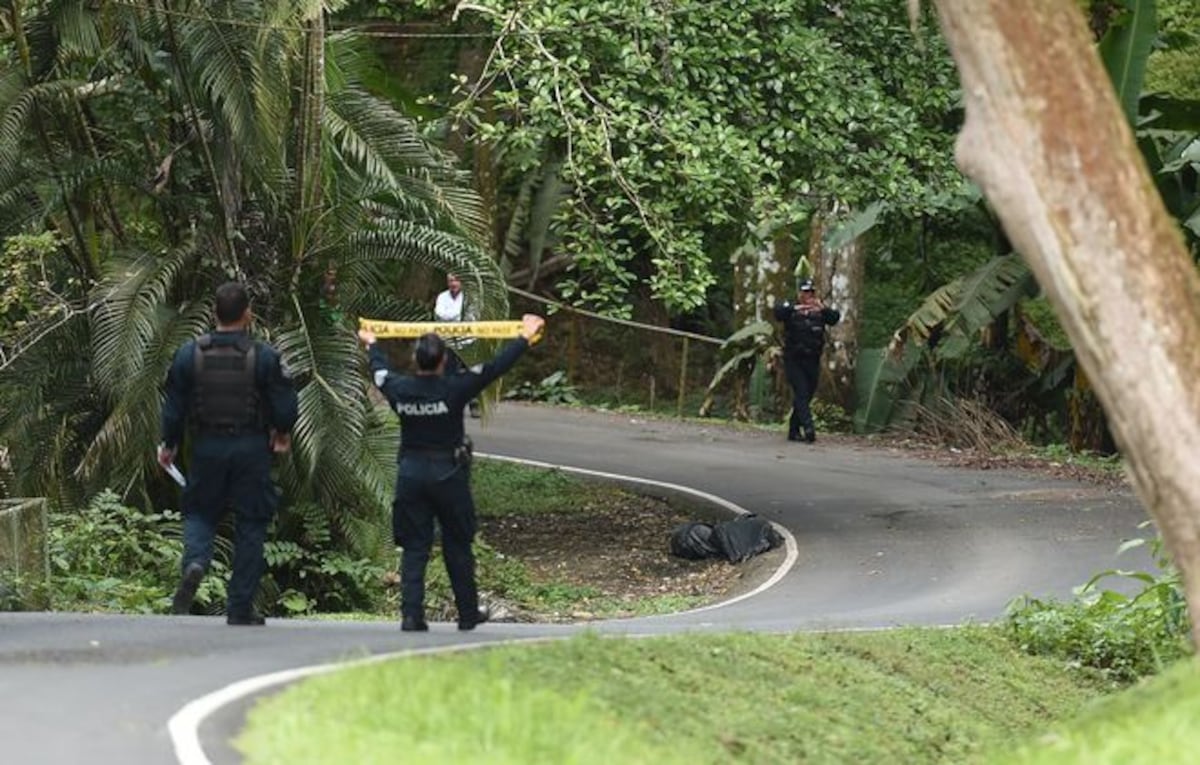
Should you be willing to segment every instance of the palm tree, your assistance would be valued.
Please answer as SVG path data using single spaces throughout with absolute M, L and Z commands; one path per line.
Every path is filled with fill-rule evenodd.
M 394 433 L 368 402 L 362 364 L 348 316 L 419 318 L 426 310 L 397 298 L 395 284 L 416 266 L 456 271 L 489 317 L 508 310 L 500 269 L 485 251 L 488 217 L 449 157 L 424 140 L 416 123 L 367 90 L 363 83 L 372 59 L 351 33 L 326 34 L 320 3 L 236 1 L 183 5 L 61 2 L 7 10 L 14 39 L 11 66 L 0 75 L 0 169 L 7 191 L 0 194 L 0 234 L 48 228 L 58 232 L 65 260 L 71 261 L 81 311 L 46 334 L 40 343 L 0 370 L 0 444 L 32 444 L 14 450 L 15 490 L 75 501 L 105 486 L 160 502 L 164 486 L 149 457 L 156 439 L 161 383 L 174 348 L 208 326 L 212 287 L 229 277 L 243 279 L 252 288 L 258 331 L 281 349 L 299 387 L 300 411 L 292 455 L 280 469 L 287 498 L 311 530 L 315 507 L 323 511 L 332 543 L 363 554 L 380 549 L 393 472 Z

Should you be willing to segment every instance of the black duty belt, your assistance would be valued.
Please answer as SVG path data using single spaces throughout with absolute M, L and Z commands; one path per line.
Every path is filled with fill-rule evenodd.
M 199 436 L 249 436 L 266 435 L 266 430 L 259 426 L 213 426 L 197 425 L 195 428 L 195 434 Z
M 413 447 L 402 447 L 400 453 L 400 457 L 435 457 L 454 458 L 455 454 L 455 448 Z

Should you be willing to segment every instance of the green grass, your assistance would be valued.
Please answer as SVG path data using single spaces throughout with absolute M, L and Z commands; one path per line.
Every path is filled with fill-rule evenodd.
M 238 744 L 250 765 L 320 763 L 460 762 L 517 763 L 979 763 L 987 750 L 1039 732 L 1045 723 L 1072 715 L 1110 686 L 1055 662 L 1021 655 L 993 628 L 814 635 L 692 635 L 635 640 L 585 636 L 558 643 L 400 660 L 311 679 L 257 705 Z
M 1200 736 L 1196 722 L 1200 717 L 1200 664 L 1193 660 L 1179 662 L 1165 673 L 1090 707 L 1081 715 L 1026 744 L 989 760 L 994 765 L 1158 765 L 1162 763 L 1183 763 L 1200 761 Z
M 515 515 L 534 515 L 558 512 L 581 512 L 598 502 L 620 496 L 624 492 L 616 487 L 583 481 L 560 470 L 535 468 L 497 460 L 477 460 L 472 467 L 472 488 L 480 515 L 496 517 Z

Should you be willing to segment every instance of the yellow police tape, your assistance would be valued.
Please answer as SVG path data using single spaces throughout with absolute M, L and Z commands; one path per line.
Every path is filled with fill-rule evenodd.
M 414 339 L 431 332 L 443 337 L 469 337 L 485 339 L 505 339 L 518 337 L 523 327 L 522 322 L 513 320 L 464 322 L 399 322 L 359 318 L 359 328 L 375 334 L 377 339 Z M 532 340 L 535 342 L 540 339 L 541 333 Z

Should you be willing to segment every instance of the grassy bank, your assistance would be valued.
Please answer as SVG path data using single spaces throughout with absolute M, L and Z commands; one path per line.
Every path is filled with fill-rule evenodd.
M 1107 698 L 1087 709 L 1085 713 L 1063 724 L 1057 725 L 1049 732 L 994 760 L 995 765 L 1158 765 L 1162 763 L 1192 763 L 1200 761 L 1200 737 L 1196 722 L 1200 717 L 1200 663 L 1187 659 L 1176 664 L 1162 675 L 1147 680 L 1123 693 Z
M 1111 686 L 1058 663 L 1022 655 L 991 628 L 904 630 L 876 633 L 771 636 L 745 634 L 616 640 L 587 636 L 560 643 L 401 660 L 308 680 L 257 706 L 239 743 L 251 764 L 415 761 L 450 764 L 474 759 L 494 763 L 777 763 L 954 763 L 980 761 L 985 752 L 1035 734 L 1051 721 L 1066 719 Z

